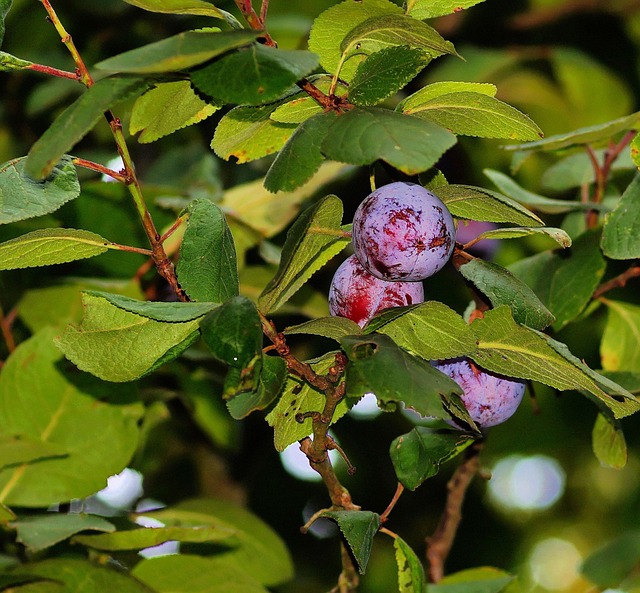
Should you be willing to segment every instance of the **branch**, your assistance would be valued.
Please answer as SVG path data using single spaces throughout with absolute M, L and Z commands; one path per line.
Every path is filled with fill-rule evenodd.
M 640 277 L 640 263 L 636 263 L 624 272 L 600 285 L 595 291 L 592 297 L 593 299 L 597 299 L 610 290 L 617 288 L 624 288 L 629 280 L 635 277 Z
M 14 309 L 5 316 L 2 306 L 0 304 L 0 332 L 1 332 L 9 353 L 12 353 L 16 348 L 16 344 L 11 329 L 17 313 L 17 309 Z
M 72 161 L 74 165 L 98 172 L 104 175 L 106 175 L 119 182 L 126 183 L 130 180 L 120 172 L 117 172 L 98 163 L 77 157 L 73 157 Z
M 241 12 L 247 23 L 253 30 L 263 32 L 263 44 L 272 47 L 277 47 L 277 43 L 273 39 L 268 32 L 264 30 L 265 24 L 262 18 L 258 16 L 253 7 L 251 0 L 235 0 L 235 4 Z M 266 8 L 264 3 L 263 3 L 261 12 L 263 12 L 266 18 Z

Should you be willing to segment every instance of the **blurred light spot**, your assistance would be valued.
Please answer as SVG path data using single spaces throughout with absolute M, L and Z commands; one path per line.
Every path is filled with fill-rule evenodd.
M 372 393 L 367 393 L 361 398 L 355 406 L 351 408 L 349 414 L 359 419 L 373 419 L 382 413 L 377 404 L 377 397 Z
M 569 588 L 579 577 L 579 567 L 582 561 L 582 557 L 574 545 L 568 541 L 556 538 L 550 538 L 539 542 L 534 546 L 529 559 L 529 567 L 533 580 L 539 585 L 547 590 L 558 591 Z
M 107 487 L 97 493 L 96 498 L 100 501 L 114 508 L 123 509 L 128 509 L 143 495 L 143 486 L 142 488 L 143 477 L 141 473 L 135 470 L 126 467 L 122 472 L 108 478 L 107 483 Z
M 321 476 L 314 470 L 310 467 L 309 462 L 306 456 L 300 449 L 299 443 L 294 443 L 280 453 L 280 459 L 284 468 L 288 473 L 297 478 L 306 481 L 321 481 Z M 336 469 L 340 463 L 344 463 L 338 452 L 334 450 L 329 452 L 331 461 Z
M 125 167 L 121 157 L 119 156 L 110 160 L 106 165 L 106 167 L 114 171 L 118 172 L 122 171 Z M 102 182 L 114 182 L 117 180 L 106 174 L 102 174 Z
M 500 460 L 492 470 L 492 477 L 489 483 L 489 496 L 496 506 L 514 510 L 543 510 L 548 508 L 558 501 L 563 494 L 565 485 L 565 473 L 557 461 L 547 456 L 539 455 L 526 457 L 514 455 Z

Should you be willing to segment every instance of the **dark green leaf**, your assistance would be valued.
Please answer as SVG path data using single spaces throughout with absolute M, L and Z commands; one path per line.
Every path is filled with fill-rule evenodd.
M 609 258 L 622 260 L 640 258 L 640 175 L 638 174 L 624 192 L 615 208 L 606 218 L 603 230 L 601 245 L 604 254 Z
M 7 14 L 10 9 L 12 2 L 12 0 L 0 0 L 0 47 L 3 41 L 5 29 L 4 20 Z
M 380 516 L 376 513 L 369 511 L 344 511 L 328 511 L 322 514 L 322 517 L 330 518 L 336 522 L 345 538 L 353 555 L 356 560 L 360 574 L 364 574 L 370 555 L 374 537 L 380 526 Z
M 441 464 L 455 457 L 474 441 L 474 437 L 456 430 L 440 429 L 439 430 L 418 426 L 408 433 L 394 439 L 390 447 L 390 456 L 398 479 L 407 489 L 414 490 L 427 479 L 437 474 Z
M 380 108 L 355 108 L 339 116 L 330 128 L 322 147 L 324 154 L 330 159 L 357 165 L 367 165 L 381 159 L 403 172 L 411 175 L 425 170 L 431 167 L 437 162 L 444 152 L 456 143 L 456 137 L 445 129 L 429 122 Z
M 501 570 L 490 567 L 483 567 L 470 569 L 447 575 L 436 584 L 429 584 L 429 592 L 438 593 L 499 593 L 507 588 L 507 586 L 514 581 L 514 576 L 507 573 Z
M 417 19 L 427 19 L 450 14 L 477 5 L 485 0 L 407 0 L 406 5 L 406 13 Z
M 36 182 L 25 173 L 26 157 L 12 160 L 0 166 L 0 224 L 10 223 L 54 212 L 64 204 L 80 196 L 80 187 L 75 168 L 69 156 L 63 156 L 59 163 L 54 167 L 43 182 Z
M 617 469 L 621 469 L 626 465 L 627 459 L 627 447 L 624 435 L 619 421 L 601 413 L 597 416 L 592 433 L 592 444 L 594 453 L 602 465 Z
M 223 302 L 237 295 L 239 290 L 238 273 L 234 241 L 221 209 L 209 200 L 195 200 L 188 206 L 189 217 L 180 250 L 180 256 L 176 271 L 181 286 L 193 301 Z
M 317 335 L 329 338 L 338 341 L 343 337 L 347 335 L 356 335 L 362 332 L 361 328 L 354 322 L 349 319 L 342 317 L 322 317 L 305 322 L 299 325 L 286 327 L 284 331 L 285 335 L 300 334 L 306 334 Z
M 635 570 L 640 560 L 640 532 L 633 531 L 620 536 L 606 543 L 599 549 L 586 558 L 581 568 L 582 575 L 601 589 L 615 588 Z
M 138 95 L 145 91 L 150 85 L 149 81 L 139 77 L 114 76 L 100 80 L 93 85 L 59 115 L 52 124 L 30 149 L 25 166 L 25 173 L 35 179 L 44 179 L 50 175 L 55 165 L 61 158 L 66 153 L 90 131 L 108 109 L 120 102 Z
M 395 558 L 398 570 L 398 587 L 399 593 L 423 593 L 426 589 L 426 579 L 423 567 L 421 561 L 410 546 L 401 538 L 397 536 L 394 539 Z

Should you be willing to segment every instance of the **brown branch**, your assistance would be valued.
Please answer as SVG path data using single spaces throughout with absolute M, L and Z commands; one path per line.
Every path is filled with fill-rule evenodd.
M 466 452 L 464 460 L 454 473 L 447 486 L 448 493 L 445 507 L 438 526 L 432 536 L 426 538 L 427 547 L 426 556 L 429 566 L 429 576 L 431 582 L 436 583 L 441 580 L 444 575 L 444 566 L 449 553 L 452 547 L 462 516 L 461 510 L 467 490 L 473 478 L 477 474 L 479 467 L 479 456 L 483 443 L 479 441 L 470 446 Z
M 277 47 L 277 43 L 273 39 L 268 32 L 264 30 L 265 24 L 255 11 L 252 4 L 251 0 L 235 0 L 235 4 L 241 12 L 247 23 L 253 30 L 262 32 L 262 40 L 263 44 L 272 47 Z M 263 3 L 263 9 L 266 16 L 266 11 Z
M 16 348 L 16 344 L 11 329 L 17 313 L 17 309 L 14 309 L 5 316 L 2 308 L 0 304 L 0 332 L 1 332 L 9 353 L 12 353 Z
M 383 513 L 381 514 L 380 519 L 381 523 L 385 523 L 388 519 L 389 515 L 393 509 L 404 491 L 404 486 L 398 481 L 397 488 L 391 501 Z
M 98 163 L 77 157 L 72 158 L 73 164 L 108 176 L 121 183 L 128 183 L 130 180 L 120 172 L 115 171 Z
M 595 291 L 592 297 L 593 299 L 597 299 L 610 290 L 617 288 L 624 288 L 630 279 L 640 276 L 640 263 L 636 263 L 624 272 L 613 278 L 601 284 Z

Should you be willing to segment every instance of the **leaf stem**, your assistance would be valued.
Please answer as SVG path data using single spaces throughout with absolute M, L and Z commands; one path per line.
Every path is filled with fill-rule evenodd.
M 9 353 L 12 353 L 16 348 L 15 340 L 11 330 L 17 311 L 15 308 L 5 316 L 2 306 L 0 304 L 0 330 L 1 332 Z
M 113 243 L 110 243 L 106 246 L 110 249 L 128 252 L 144 255 L 148 257 L 152 256 L 151 250 L 147 249 Z
M 127 183 L 127 177 L 120 172 L 117 172 L 98 163 L 77 157 L 73 157 L 72 161 L 74 165 L 98 172 L 108 176 L 121 183 Z
M 62 70 L 52 67 L 40 64 L 33 63 L 25 68 L 25 70 L 30 70 L 41 73 L 61 78 L 70 79 L 75 81 L 79 81 L 79 75 L 78 71 L 74 72 L 70 72 Z
M 385 523 L 388 519 L 389 515 L 395 506 L 405 489 L 402 483 L 398 482 L 397 487 L 392 499 L 387 507 L 380 517 L 381 523 Z

